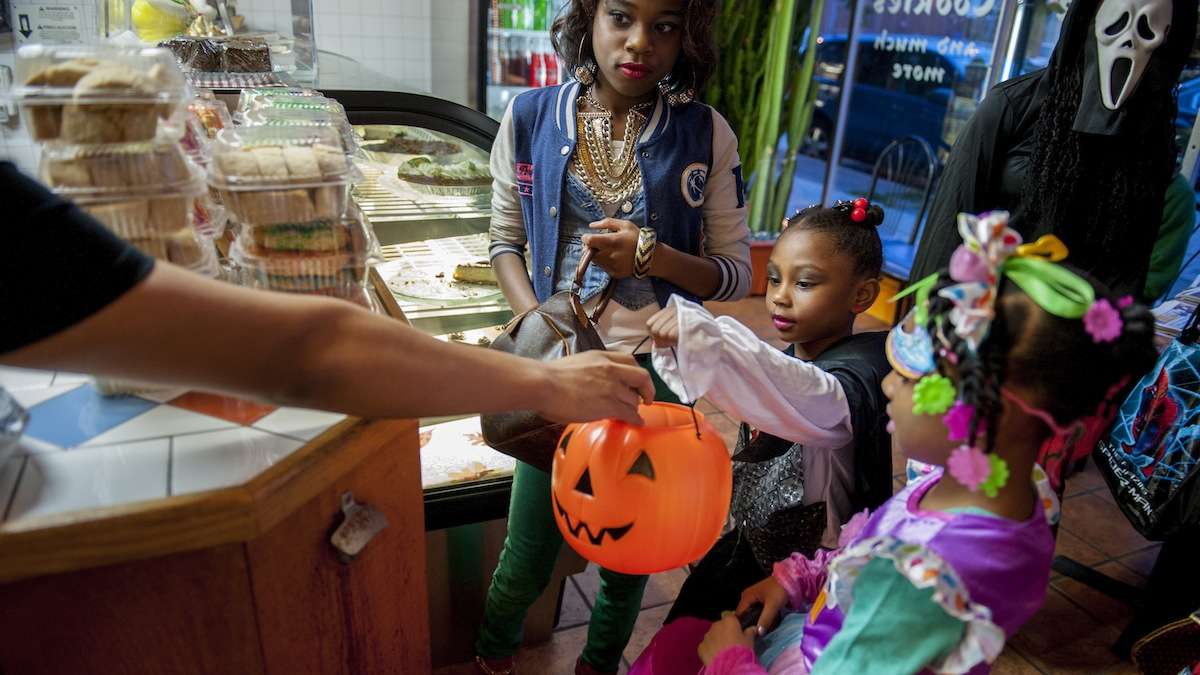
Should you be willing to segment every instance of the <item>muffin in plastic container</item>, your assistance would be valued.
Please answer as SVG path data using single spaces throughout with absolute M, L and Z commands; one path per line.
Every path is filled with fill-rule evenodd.
M 344 112 L 323 109 L 296 107 L 289 108 L 266 107 L 243 113 L 239 122 L 246 128 L 264 127 L 268 128 L 289 127 L 324 129 L 331 129 L 336 132 L 339 144 L 347 155 L 354 155 L 358 150 L 357 138 Z M 331 101 L 340 109 L 341 105 Z
M 110 190 L 75 194 L 73 199 L 86 211 L 116 234 L 128 240 L 144 239 L 169 235 L 192 227 L 195 217 L 195 201 L 206 198 L 207 190 L 203 175 L 196 171 L 193 182 L 176 190 L 130 190 L 122 191 Z
M 169 52 L 159 48 L 127 48 L 91 45 L 27 45 L 17 51 L 15 67 L 15 86 L 10 94 L 19 107 L 34 140 L 73 143 L 119 143 L 145 141 L 155 138 L 159 120 L 171 118 L 189 96 L 188 87 L 181 71 Z
M 135 143 L 89 145 L 71 145 L 49 144 L 43 146 L 39 174 L 42 181 L 61 194 L 72 196 L 102 192 L 122 193 L 132 190 L 152 190 L 161 193 L 183 190 L 195 182 L 198 169 L 186 156 L 177 143 L 163 140 Z
M 341 150 L 334 130 L 326 128 L 258 127 L 227 129 L 220 132 L 212 147 L 213 155 L 208 174 L 209 185 L 216 191 L 231 217 L 247 227 L 341 219 L 346 214 L 350 184 L 357 176 L 357 172 Z

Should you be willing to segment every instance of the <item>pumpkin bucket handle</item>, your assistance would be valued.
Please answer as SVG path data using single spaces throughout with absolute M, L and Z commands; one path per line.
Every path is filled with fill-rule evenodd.
M 695 407 L 696 403 L 694 400 L 689 404 L 685 404 L 690 410 L 697 439 L 701 439 L 701 432 L 698 423 L 698 419 L 695 412 Z M 651 336 L 647 335 L 635 347 L 631 352 L 635 355 L 647 341 L 651 339 Z M 671 346 L 670 350 L 678 365 L 679 360 L 675 348 Z M 685 386 L 681 379 L 680 384 L 684 391 L 685 398 L 692 399 L 687 392 Z

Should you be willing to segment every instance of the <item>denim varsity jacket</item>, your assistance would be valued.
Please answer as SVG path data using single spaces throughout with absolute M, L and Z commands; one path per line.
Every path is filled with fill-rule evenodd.
M 726 122 L 708 106 L 697 102 L 671 108 L 660 95 L 637 142 L 637 159 L 643 175 L 642 224 L 656 229 L 658 240 L 678 250 L 714 260 L 722 276 L 715 293 L 707 299 L 728 300 L 741 298 L 750 290 L 749 233 L 746 224 L 746 207 L 741 169 L 736 154 L 736 140 Z M 554 292 L 560 236 L 560 222 L 568 197 L 566 181 L 576 142 L 575 110 L 582 89 L 576 81 L 559 86 L 533 90 L 517 96 L 504 119 L 491 157 L 494 181 L 491 258 L 507 252 L 523 256 L 526 243 L 530 250 L 532 284 L 538 300 L 543 302 Z M 664 306 L 672 294 L 700 300 L 663 279 L 651 279 L 658 305 Z M 722 155 L 714 163 L 714 134 L 721 141 Z M 518 206 L 520 226 L 497 227 L 505 218 L 516 222 Z

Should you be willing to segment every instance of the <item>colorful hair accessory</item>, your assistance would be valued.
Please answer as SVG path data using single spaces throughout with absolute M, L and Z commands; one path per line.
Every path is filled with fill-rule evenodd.
M 912 393 L 913 403 L 913 413 L 920 414 L 939 415 L 945 413 L 955 401 L 956 393 L 954 386 L 949 379 L 942 375 L 934 373 L 922 377 L 915 386 Z
M 1039 257 L 1055 263 L 1065 259 L 1068 255 L 1068 250 L 1064 243 L 1054 235 L 1043 235 L 1034 242 L 1018 246 L 1015 253 L 1019 257 Z
M 861 222 L 866 219 L 869 206 L 869 201 L 864 197 L 860 197 L 853 200 L 840 200 L 834 203 L 833 208 L 849 214 L 852 221 L 857 222 Z
M 954 441 L 966 441 L 969 434 L 971 421 L 975 413 L 975 407 L 964 402 L 960 399 L 951 407 L 942 420 L 948 430 L 948 439 Z
M 952 279 L 958 282 L 985 282 L 988 277 L 988 269 L 982 258 L 965 245 L 959 245 L 952 255 L 949 266 L 949 274 Z
M 923 326 L 915 325 L 910 329 L 905 327 L 911 323 L 906 320 L 892 329 L 885 340 L 885 353 L 890 364 L 901 375 L 911 380 L 917 380 L 935 370 L 933 347 L 928 331 Z
M 1009 470 L 1005 461 L 995 454 L 987 455 L 990 466 L 990 471 L 987 478 L 980 486 L 985 495 L 993 499 L 997 496 L 999 489 L 1005 486 L 1009 477 Z
M 1096 343 L 1111 342 L 1119 337 L 1123 328 L 1123 322 L 1117 309 L 1106 299 L 1098 299 L 1089 308 L 1083 318 L 1086 330 Z
M 979 448 L 968 445 L 962 445 L 953 451 L 947 461 L 947 467 L 952 477 L 965 486 L 972 492 L 976 492 L 989 478 L 992 471 L 992 466 L 988 457 Z
M 1095 301 L 1095 291 L 1090 283 L 1067 268 L 1038 257 L 1022 258 L 1014 258 L 1006 262 L 1003 273 L 1023 290 L 1026 294 L 1046 312 L 1063 319 L 1081 319 Z

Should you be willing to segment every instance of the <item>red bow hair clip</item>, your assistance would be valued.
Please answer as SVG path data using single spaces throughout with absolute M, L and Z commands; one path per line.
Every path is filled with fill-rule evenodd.
M 867 210 L 869 206 L 869 201 L 864 197 L 859 197 L 852 201 L 852 210 L 850 216 L 851 220 L 855 222 L 861 222 L 865 220 L 867 215 Z

